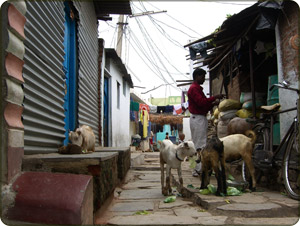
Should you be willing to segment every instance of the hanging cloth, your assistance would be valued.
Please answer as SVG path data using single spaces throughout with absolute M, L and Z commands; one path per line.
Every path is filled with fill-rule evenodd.
M 157 107 L 158 106 L 152 105 L 149 106 L 150 110 L 150 113 L 157 113 Z
M 165 107 L 165 113 L 172 113 L 173 111 L 173 105 L 169 105 Z
M 141 137 L 146 138 L 148 135 L 148 127 L 149 115 L 147 110 L 143 110 L 141 116 L 141 121 L 143 125 L 143 136 Z
M 139 111 L 146 110 L 149 112 L 150 110 L 149 106 L 146 104 L 139 104 Z
M 157 106 L 157 113 L 165 113 L 166 107 L 164 106 Z
M 173 114 L 174 115 L 178 115 L 182 113 L 183 112 L 182 107 L 182 105 L 180 104 L 176 104 L 178 105 L 174 105 Z
M 130 110 L 133 111 L 139 111 L 140 105 L 138 102 L 131 101 L 130 104 Z

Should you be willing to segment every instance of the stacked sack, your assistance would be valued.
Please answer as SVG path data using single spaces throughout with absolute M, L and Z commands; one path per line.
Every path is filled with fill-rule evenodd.
M 241 104 L 239 101 L 231 99 L 226 99 L 222 101 L 221 101 L 218 107 L 215 111 L 214 114 L 214 118 L 217 119 L 217 134 L 219 138 L 220 138 L 224 137 L 228 135 L 227 128 L 228 124 L 232 118 L 236 117 L 236 115 L 237 111 L 241 108 Z
M 246 118 L 253 117 L 252 110 L 253 101 L 252 100 L 252 93 L 250 92 L 242 92 L 240 98 L 240 103 L 242 104 L 242 108 L 236 113 L 238 117 L 242 118 Z M 265 105 L 266 101 L 265 100 L 265 93 L 255 93 L 256 102 L 256 109 L 260 109 L 261 106 Z M 256 116 L 259 117 L 260 111 L 258 111 L 260 110 L 256 111 Z

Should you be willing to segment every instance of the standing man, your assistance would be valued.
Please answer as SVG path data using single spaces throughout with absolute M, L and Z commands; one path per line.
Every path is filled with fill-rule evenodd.
M 206 145 L 207 135 L 208 122 L 206 116 L 209 111 L 213 108 L 213 106 L 219 103 L 218 99 L 221 99 L 225 96 L 222 94 L 218 94 L 214 96 L 207 98 L 204 93 L 202 85 L 205 81 L 206 71 L 200 68 L 196 68 L 193 73 L 193 82 L 189 89 L 187 95 L 188 95 L 189 109 L 191 114 L 190 119 L 190 128 L 193 141 L 197 152 L 200 152 L 205 145 Z M 198 163 L 193 173 L 193 176 L 199 176 L 201 169 L 201 163 Z

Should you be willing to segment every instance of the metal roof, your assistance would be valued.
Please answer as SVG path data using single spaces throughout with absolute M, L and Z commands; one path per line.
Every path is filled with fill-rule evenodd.
M 108 16 L 108 14 L 113 14 L 130 15 L 133 13 L 132 12 L 129 0 L 104 0 L 98 1 L 100 0 L 94 0 L 94 4 L 97 18 L 102 20 L 106 20 L 109 19 Z

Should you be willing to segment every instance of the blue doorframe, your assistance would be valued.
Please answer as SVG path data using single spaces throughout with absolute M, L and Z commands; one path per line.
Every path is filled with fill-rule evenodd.
M 105 77 L 104 78 L 104 112 L 103 129 L 104 147 L 108 147 L 109 145 L 109 78 Z
M 68 136 L 69 131 L 73 131 L 76 127 L 77 117 L 77 55 L 76 24 L 76 20 L 73 16 L 73 20 L 70 16 L 71 12 L 70 6 L 68 2 L 64 2 L 65 8 L 65 26 L 64 45 L 64 49 L 65 53 L 63 66 L 65 73 L 65 87 L 64 107 L 65 113 L 65 136 L 64 145 L 67 145 L 69 141 Z

